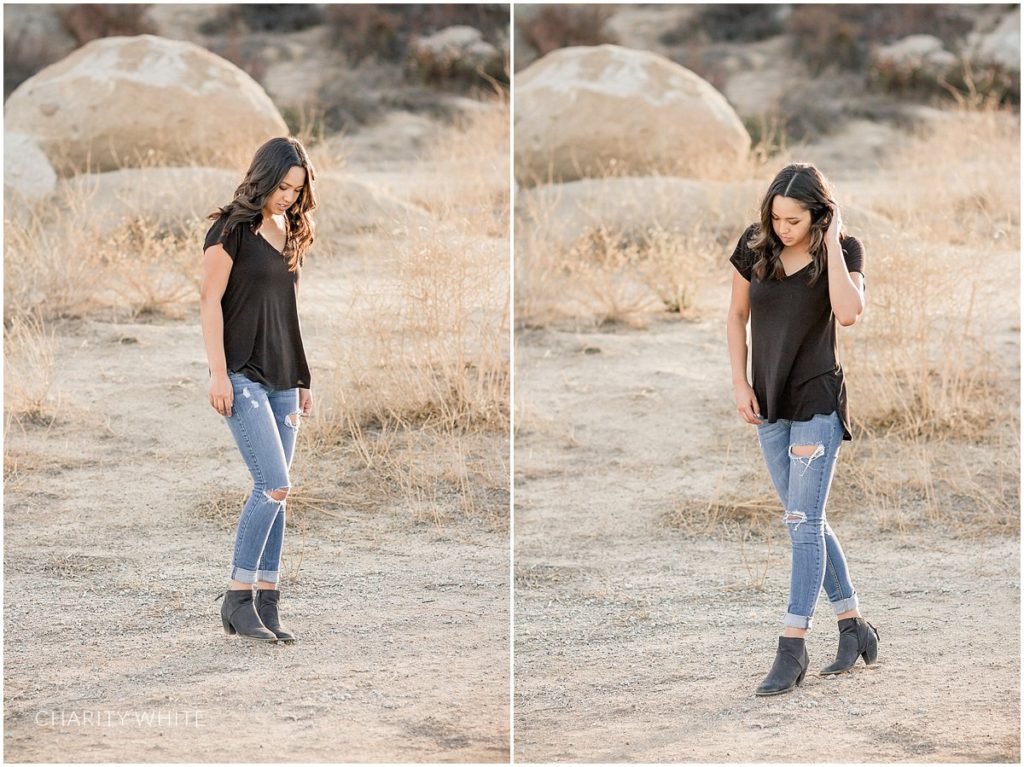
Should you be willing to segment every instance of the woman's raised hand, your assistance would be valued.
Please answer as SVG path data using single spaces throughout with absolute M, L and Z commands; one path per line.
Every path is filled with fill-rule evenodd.
M 839 245 L 839 235 L 842 225 L 841 213 L 837 204 L 833 203 L 827 203 L 832 213 L 830 223 L 825 236 L 826 242 L 833 242 Z

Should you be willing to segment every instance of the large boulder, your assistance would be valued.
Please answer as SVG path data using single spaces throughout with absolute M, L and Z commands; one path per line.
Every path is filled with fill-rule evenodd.
M 242 178 L 238 172 L 215 168 L 154 167 L 125 169 L 95 174 L 81 174 L 59 183 L 58 199 L 87 205 L 97 231 L 106 232 L 132 221 L 142 219 L 162 227 L 173 228 L 194 219 L 203 219 L 218 207 L 228 203 Z M 377 231 L 394 231 L 406 226 L 429 224 L 429 217 L 420 209 L 403 202 L 350 175 L 327 172 L 317 174 L 318 209 L 313 213 L 322 236 L 346 235 Z
M 516 237 L 541 243 L 550 248 L 566 248 L 600 230 L 613 237 L 640 242 L 655 232 L 681 236 L 693 235 L 698 232 L 735 241 L 735 236 L 758 217 L 758 205 L 768 185 L 763 181 L 720 182 L 661 177 L 624 177 L 601 179 L 588 179 L 521 190 L 516 197 Z M 855 234 L 865 227 L 872 232 L 887 230 L 888 224 L 883 218 L 858 206 L 840 202 L 848 231 Z
M 61 181 L 57 191 L 57 200 L 77 207 L 84 204 L 89 210 L 92 223 L 98 232 L 107 232 L 131 221 L 142 219 L 164 227 L 178 226 L 190 219 L 202 219 L 216 208 L 229 202 L 242 176 L 236 171 L 205 167 L 155 167 L 151 168 L 129 168 L 101 173 L 83 173 Z
M 147 35 L 96 39 L 33 76 L 15 90 L 5 104 L 5 128 L 33 136 L 61 174 L 110 170 L 157 161 L 162 165 L 202 165 L 231 168 L 247 162 L 258 145 L 272 137 L 289 134 L 286 123 L 261 87 L 238 67 L 194 44 Z
M 738 229 L 756 217 L 756 205 L 765 185 L 760 182 L 721 182 L 665 177 L 618 177 L 601 179 L 585 179 L 559 184 L 549 184 L 522 190 L 516 195 L 517 236 L 531 237 L 552 247 L 564 248 L 598 230 L 629 239 L 642 239 L 653 231 L 682 235 L 692 233 L 698 226 L 705 231 L 728 232 Z
M 721 94 L 696 74 L 656 54 L 609 45 L 562 48 L 545 56 L 517 75 L 515 91 L 515 160 L 517 177 L 522 185 L 616 175 L 664 174 L 700 178 L 730 178 L 747 159 L 751 139 L 737 114 Z
M 347 235 L 371 232 L 399 234 L 411 228 L 431 225 L 431 218 L 423 209 L 392 196 L 375 185 L 353 175 L 334 172 L 318 173 L 317 181 L 318 207 L 316 214 L 319 233 L 326 236 Z

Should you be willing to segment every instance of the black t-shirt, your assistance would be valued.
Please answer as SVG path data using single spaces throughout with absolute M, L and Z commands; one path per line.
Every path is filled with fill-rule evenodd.
M 844 440 L 851 440 L 844 375 L 837 354 L 835 321 L 829 297 L 827 271 L 823 272 L 814 286 L 807 286 L 811 264 L 780 280 L 769 277 L 763 282 L 752 275 L 752 268 L 757 256 L 746 244 L 759 224 L 751 224 L 740 238 L 730 260 L 742 276 L 750 282 L 749 300 L 750 304 L 752 386 L 765 421 L 770 423 L 782 419 L 804 421 L 816 414 L 838 413 L 842 423 Z M 841 239 L 841 248 L 848 271 L 863 273 L 863 247 L 855 237 L 847 235 Z
M 221 303 L 224 320 L 224 348 L 228 370 L 240 373 L 273 389 L 310 388 L 310 375 L 303 348 L 297 309 L 296 288 L 298 273 L 288 271 L 287 261 L 281 253 L 247 223 L 241 221 L 223 240 L 224 217 L 214 221 L 205 238 L 204 249 L 219 242 L 234 262 Z

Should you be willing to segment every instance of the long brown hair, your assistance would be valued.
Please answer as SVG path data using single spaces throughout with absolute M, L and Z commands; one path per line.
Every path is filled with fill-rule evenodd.
M 812 260 L 808 285 L 814 285 L 827 267 L 827 249 L 825 243 L 825 235 L 831 222 L 832 213 L 827 205 L 835 203 L 831 184 L 814 165 L 807 163 L 792 163 L 783 168 L 774 179 L 760 205 L 760 221 L 747 244 L 756 255 L 752 272 L 762 282 L 768 274 L 774 279 L 781 279 L 787 276 L 780 258 L 784 245 L 775 233 L 772 223 L 772 206 L 775 196 L 779 195 L 797 200 L 803 208 L 811 212 L 810 245 L 809 250 Z M 840 230 L 840 238 L 845 237 L 845 232 Z
M 252 228 L 262 219 L 263 206 L 268 198 L 277 188 L 292 167 L 299 166 L 305 169 L 306 178 L 296 202 L 285 212 L 288 232 L 284 252 L 289 271 L 295 271 L 302 265 L 305 255 L 314 241 L 312 213 L 318 206 L 314 189 L 315 171 L 301 142 L 295 137 L 277 137 L 269 140 L 258 148 L 242 181 L 235 191 L 233 200 L 209 215 L 210 220 L 226 217 L 222 239 L 242 223 Z

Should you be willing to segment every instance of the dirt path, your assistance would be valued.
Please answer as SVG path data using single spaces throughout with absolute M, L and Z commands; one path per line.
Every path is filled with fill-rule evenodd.
M 416 526 L 400 508 L 373 513 L 341 509 L 337 519 L 309 512 L 287 532 L 283 613 L 301 641 L 289 646 L 251 643 L 223 634 L 215 596 L 225 587 L 234 526 L 197 513 L 204 501 L 237 488 L 240 503 L 251 485 L 226 427 L 205 402 L 207 371 L 197 314 L 184 323 L 123 325 L 84 320 L 59 326 L 59 385 L 65 400 L 57 422 L 9 431 L 7 449 L 19 466 L 5 497 L 5 755 L 8 760 L 60 762 L 506 761 L 508 753 L 508 536 L 471 521 Z M 303 313 L 304 330 L 315 340 L 318 312 Z M 299 465 L 295 483 L 319 468 Z
M 766 559 L 765 546 L 684 534 L 666 522 L 666 515 L 686 499 L 707 500 L 721 478 L 755 497 L 768 476 L 761 466 L 744 466 L 735 453 L 757 443 L 753 428 L 738 421 L 732 405 L 722 318 L 655 324 L 649 330 L 594 333 L 531 331 L 519 334 L 516 365 L 515 616 L 515 756 L 516 762 L 1019 761 L 1019 541 L 1014 538 L 957 539 L 940 529 L 902 534 L 879 532 L 868 509 L 830 509 L 830 519 L 847 555 L 863 612 L 881 631 L 879 664 L 830 679 L 809 673 L 797 691 L 768 699 L 751 694 L 771 666 L 788 592 L 789 546 L 783 530 L 773 541 L 763 590 L 753 586 Z M 812 673 L 833 660 L 838 634 L 826 599 L 820 598 L 808 642 Z M 841 453 L 836 482 L 844 476 Z

